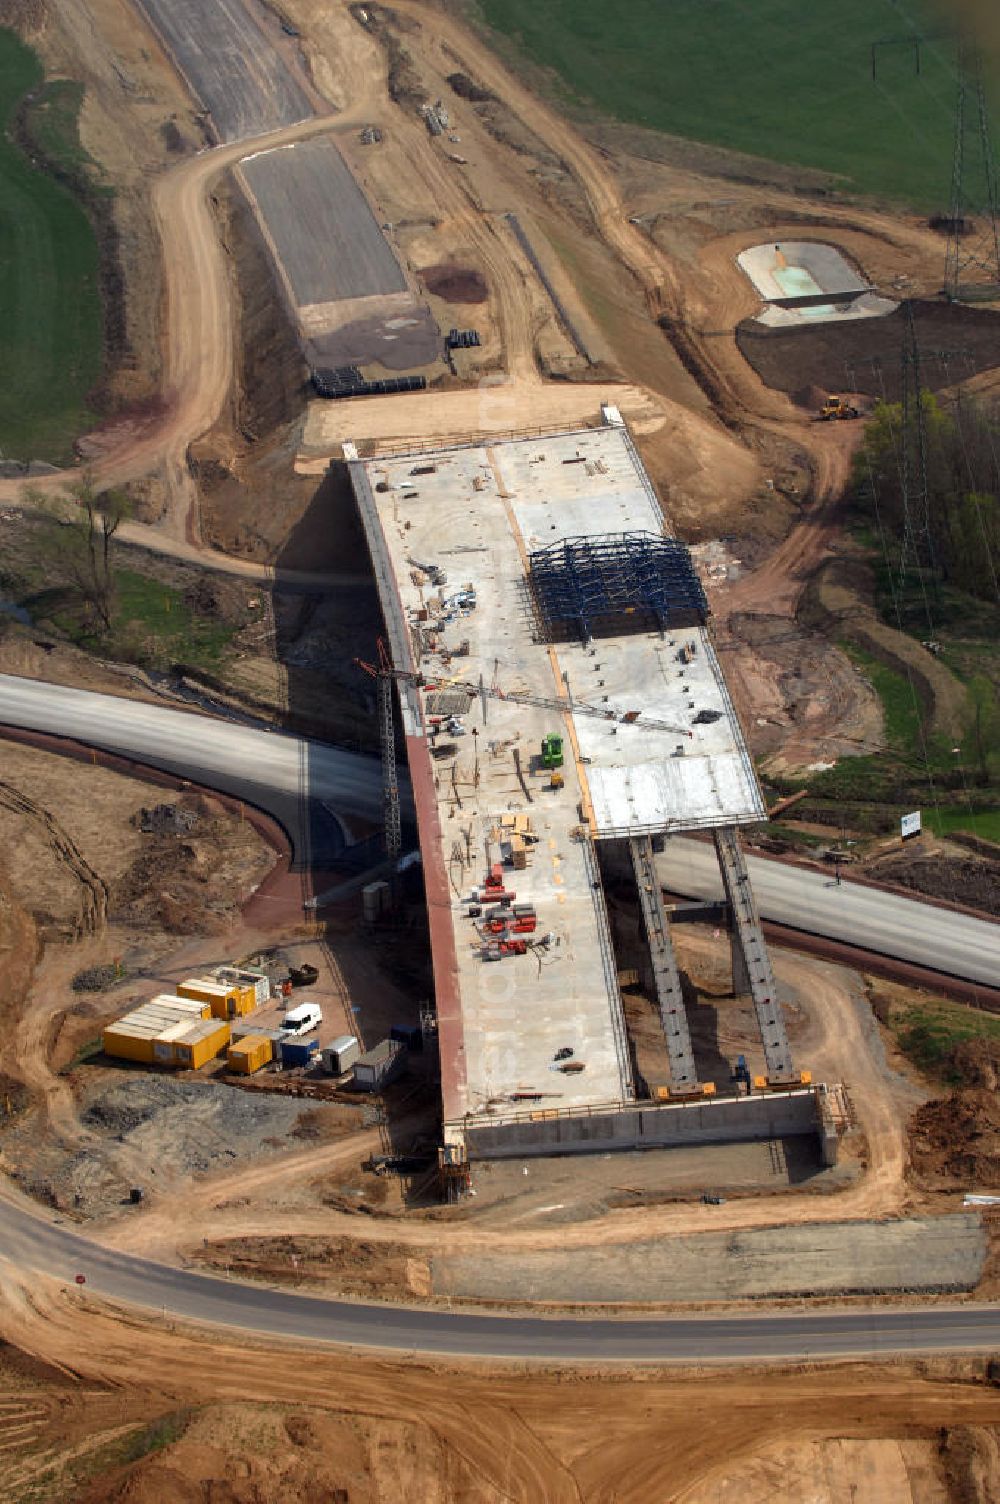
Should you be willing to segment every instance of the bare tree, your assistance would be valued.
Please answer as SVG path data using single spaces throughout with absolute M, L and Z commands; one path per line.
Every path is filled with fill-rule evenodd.
M 109 632 L 114 618 L 115 587 L 112 553 L 113 538 L 129 512 L 128 499 L 120 492 L 112 490 L 98 492 L 87 477 L 67 490 L 66 496 L 76 504 L 77 516 L 68 521 L 52 520 L 46 530 L 44 549 L 44 565 L 49 583 L 65 590 L 91 611 L 101 630 Z

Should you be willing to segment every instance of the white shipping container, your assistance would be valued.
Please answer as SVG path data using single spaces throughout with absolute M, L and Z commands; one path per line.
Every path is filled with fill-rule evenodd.
M 231 966 L 223 966 L 216 969 L 214 976 L 221 982 L 243 986 L 253 986 L 256 1006 L 261 1006 L 270 999 L 270 983 L 266 974 L 258 968 L 243 968 Z
M 344 1035 L 334 1039 L 322 1052 L 324 1067 L 330 1075 L 340 1075 L 345 1073 L 360 1056 L 360 1045 L 357 1037 Z

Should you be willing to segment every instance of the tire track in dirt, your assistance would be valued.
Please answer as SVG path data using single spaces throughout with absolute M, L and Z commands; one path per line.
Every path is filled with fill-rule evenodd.
M 108 885 L 88 862 L 71 837 L 50 812 L 12 785 L 0 779 L 0 805 L 40 827 L 46 842 L 57 860 L 68 872 L 81 889 L 81 911 L 76 937 L 97 932 L 106 921 L 109 896 Z

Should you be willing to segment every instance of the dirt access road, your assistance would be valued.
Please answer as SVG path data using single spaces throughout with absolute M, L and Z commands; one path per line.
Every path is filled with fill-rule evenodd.
M 260 1165 L 241 1185 L 245 1203 L 225 1209 L 225 1237 L 264 1237 L 274 1232 L 276 1201 L 281 1203 L 281 1229 L 286 1235 L 363 1237 L 366 1242 L 403 1245 L 413 1259 L 425 1259 L 439 1249 L 482 1252 L 595 1247 L 609 1247 L 644 1237 L 859 1218 L 890 1217 L 903 1213 L 907 1204 L 904 1120 L 911 1104 L 900 1099 L 890 1073 L 872 1051 L 874 1028 L 840 968 L 778 951 L 774 965 L 779 982 L 809 1002 L 808 1063 L 828 1080 L 847 1079 L 865 1142 L 865 1171 L 856 1185 L 824 1198 L 791 1193 L 728 1201 L 722 1208 L 687 1202 L 622 1209 L 545 1226 L 535 1221 L 514 1226 L 502 1204 L 478 1213 L 475 1207 L 460 1222 L 391 1217 L 365 1217 L 361 1235 L 357 1215 L 303 1194 L 315 1177 L 307 1159 Z M 107 1245 L 169 1262 L 182 1262 L 185 1252 L 203 1239 L 220 1236 L 218 1202 L 227 1197 L 227 1178 L 207 1178 L 184 1194 L 182 1217 L 174 1201 L 157 1201 L 92 1228 L 89 1234 Z

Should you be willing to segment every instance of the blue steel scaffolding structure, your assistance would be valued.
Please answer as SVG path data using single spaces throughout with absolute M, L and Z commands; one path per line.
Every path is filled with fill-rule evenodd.
M 649 532 L 628 532 L 617 534 L 575 536 L 530 553 L 529 576 L 534 604 L 544 636 L 552 642 L 579 635 L 586 642 L 596 636 L 700 624 L 707 620 L 708 604 L 688 549 L 679 541 Z

